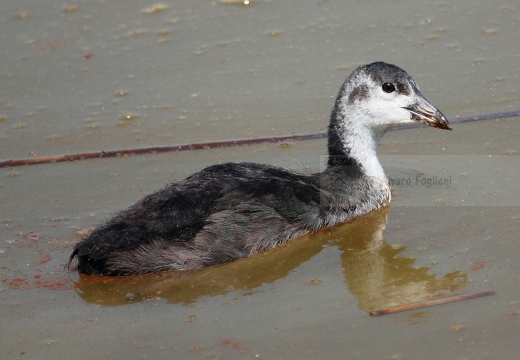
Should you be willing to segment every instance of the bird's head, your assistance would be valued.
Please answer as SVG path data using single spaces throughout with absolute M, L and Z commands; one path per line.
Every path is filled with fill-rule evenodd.
M 444 115 L 423 96 L 415 82 L 409 74 L 397 66 L 381 62 L 376 62 L 371 64 L 357 68 L 346 81 L 338 99 L 345 112 L 354 116 L 352 120 L 363 124 L 350 124 L 356 126 L 360 125 L 371 129 L 377 133 L 383 133 L 390 127 L 419 122 L 434 127 L 448 130 L 452 129 Z

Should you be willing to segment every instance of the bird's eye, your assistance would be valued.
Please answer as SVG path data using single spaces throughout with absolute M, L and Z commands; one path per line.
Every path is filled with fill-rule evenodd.
M 387 93 L 391 93 L 395 91 L 396 90 L 394 84 L 387 82 L 382 85 L 382 90 Z

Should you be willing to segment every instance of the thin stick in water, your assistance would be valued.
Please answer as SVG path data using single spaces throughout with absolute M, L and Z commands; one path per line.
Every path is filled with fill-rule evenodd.
M 182 145 L 163 146 L 106 151 L 101 151 L 86 153 L 40 157 L 24 159 L 0 161 L 0 168 L 27 165 L 31 165 L 90 159 L 126 156 L 141 154 L 150 154 L 191 150 L 219 148 L 257 144 L 290 141 L 297 141 L 319 139 L 327 137 L 327 133 L 317 133 L 313 134 L 285 136 L 236 140 L 199 143 L 194 143 Z M 473 116 L 454 119 L 450 123 L 458 123 L 505 118 L 516 117 L 520 116 L 520 110 L 508 112 Z M 419 124 L 413 124 L 394 128 L 389 130 L 401 130 L 413 128 L 427 125 Z
M 465 294 L 444 298 L 426 301 L 420 302 L 397 306 L 370 312 L 370 315 L 374 316 L 378 316 L 407 311 L 419 309 L 427 307 L 445 304 L 455 302 L 472 299 L 495 294 L 495 291 L 485 291 L 469 294 Z

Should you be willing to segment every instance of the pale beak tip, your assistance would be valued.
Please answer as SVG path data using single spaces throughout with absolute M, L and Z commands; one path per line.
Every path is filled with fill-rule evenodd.
M 438 128 L 446 130 L 453 130 L 446 118 L 439 110 L 434 107 L 424 99 L 424 103 L 415 103 L 404 108 L 411 112 L 411 119 L 415 121 L 420 122 L 431 127 Z
M 447 119 L 443 116 L 438 120 L 439 121 L 435 124 L 438 125 L 435 127 L 439 127 L 439 128 L 452 131 L 453 129 L 451 125 L 449 123 Z

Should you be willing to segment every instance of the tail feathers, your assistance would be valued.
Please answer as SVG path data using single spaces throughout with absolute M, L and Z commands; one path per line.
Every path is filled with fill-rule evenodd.
M 85 254 L 85 250 L 81 246 L 77 246 L 73 251 L 69 258 L 68 262 L 65 266 L 66 268 L 70 268 L 71 264 L 76 256 L 78 260 L 77 265 L 77 270 L 82 273 L 92 275 L 104 275 L 102 270 L 104 262 L 100 259 L 93 260 L 89 255 L 89 253 Z
M 75 248 L 71 255 L 70 256 L 68 261 L 64 267 L 68 269 L 70 269 L 70 266 L 74 258 L 78 255 L 79 251 L 79 248 Z

